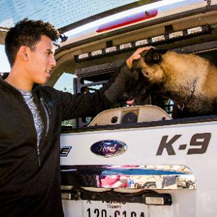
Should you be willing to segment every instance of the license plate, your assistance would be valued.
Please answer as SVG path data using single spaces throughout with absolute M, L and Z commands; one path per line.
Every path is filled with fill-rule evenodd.
M 84 214 L 83 217 L 148 217 L 148 206 L 144 204 L 130 203 L 113 202 L 103 201 L 83 201 L 84 210 Z

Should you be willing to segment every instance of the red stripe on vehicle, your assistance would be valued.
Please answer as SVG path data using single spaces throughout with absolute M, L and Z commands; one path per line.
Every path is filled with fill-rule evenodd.
M 155 9 L 150 11 L 140 12 L 140 13 L 129 16 L 104 24 L 100 26 L 99 27 L 96 32 L 99 33 L 110 30 L 134 23 L 144 20 L 152 18 L 158 15 L 158 11 L 159 10 Z

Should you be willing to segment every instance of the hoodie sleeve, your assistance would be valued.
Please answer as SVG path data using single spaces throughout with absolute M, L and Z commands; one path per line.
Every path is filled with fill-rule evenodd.
M 61 102 L 62 112 L 62 120 L 65 120 L 74 118 L 90 116 L 94 116 L 103 110 L 110 108 L 112 104 L 114 104 L 123 94 L 127 87 L 128 82 L 135 77 L 128 67 L 125 62 L 125 64 L 121 65 L 119 69 L 104 86 L 104 87 L 98 90 L 93 93 L 79 94 L 72 95 L 74 94 L 67 93 L 60 91 L 58 91 L 59 98 Z

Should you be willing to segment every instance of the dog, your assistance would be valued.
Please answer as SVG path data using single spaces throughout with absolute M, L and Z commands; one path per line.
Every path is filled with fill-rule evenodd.
M 187 117 L 205 115 L 216 114 L 217 108 L 217 68 L 212 62 L 194 54 L 183 54 L 172 51 L 151 48 L 150 50 L 141 53 L 141 58 L 133 61 L 132 71 L 141 73 L 145 79 L 149 82 L 150 86 L 155 85 L 163 96 L 173 101 L 175 105 L 174 108 L 179 108 L 175 116 L 180 117 Z

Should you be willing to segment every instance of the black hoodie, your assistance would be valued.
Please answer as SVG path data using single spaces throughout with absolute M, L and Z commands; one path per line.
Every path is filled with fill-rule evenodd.
M 20 92 L 0 78 L 0 217 L 60 217 L 64 216 L 61 203 L 60 180 L 60 161 L 59 148 L 61 129 L 61 122 L 64 120 L 86 116 L 92 116 L 109 107 L 122 95 L 128 82 L 133 76 L 127 66 L 123 65 L 113 78 L 100 90 L 92 94 L 82 94 L 74 95 L 58 91 L 51 87 L 39 86 L 33 88 L 33 96 L 42 116 L 44 128 L 40 145 L 37 151 L 37 137 L 32 115 Z

